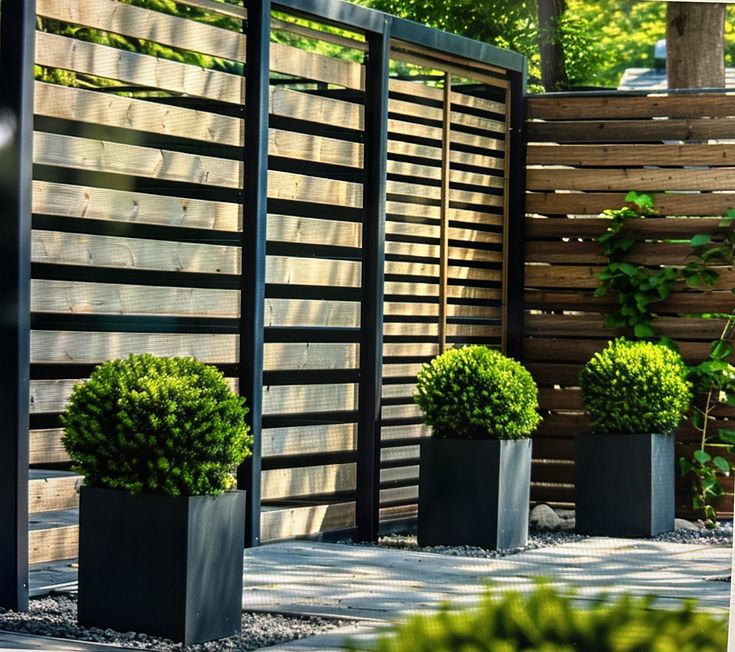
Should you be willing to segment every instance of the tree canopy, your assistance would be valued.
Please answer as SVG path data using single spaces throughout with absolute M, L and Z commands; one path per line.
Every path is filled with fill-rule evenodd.
M 566 8 L 562 16 L 559 37 L 563 47 L 567 74 L 571 86 L 593 86 L 616 87 L 623 71 L 630 67 L 652 67 L 654 43 L 666 36 L 666 2 L 623 0 L 566 0 Z M 363 4 L 425 24 L 520 52 L 528 57 L 530 77 L 538 84 L 541 74 L 538 40 L 539 30 L 537 0 L 362 0 Z M 725 63 L 732 66 L 735 59 L 735 5 L 728 5 L 725 33 Z

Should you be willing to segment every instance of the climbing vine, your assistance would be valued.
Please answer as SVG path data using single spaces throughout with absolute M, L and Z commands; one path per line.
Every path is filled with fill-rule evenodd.
M 595 291 L 595 296 L 615 294 L 618 306 L 606 317 L 606 325 L 613 328 L 626 328 L 631 336 L 640 339 L 656 340 L 673 348 L 679 347 L 671 338 L 658 335 L 654 328 L 656 304 L 665 300 L 675 287 L 683 283 L 693 288 L 712 287 L 720 277 L 719 267 L 732 267 L 735 262 L 735 210 L 729 209 L 714 233 L 699 233 L 687 241 L 692 250 L 682 266 L 649 266 L 631 263 L 627 258 L 636 240 L 631 234 L 631 221 L 657 215 L 652 198 L 648 195 L 631 192 L 626 197 L 626 207 L 603 211 L 610 221 L 604 233 L 597 239 L 609 261 L 600 275 L 601 286 Z M 728 361 L 734 351 L 730 341 L 735 330 L 735 309 L 730 314 L 710 313 L 695 315 L 707 318 L 724 319 L 724 326 L 719 338 L 711 343 L 708 358 L 690 368 L 690 376 L 698 396 L 689 414 L 693 427 L 699 432 L 699 445 L 690 458 L 682 456 L 679 461 L 681 474 L 692 476 L 692 504 L 695 509 L 702 510 L 708 525 L 715 526 L 717 518 L 714 505 L 717 499 L 728 492 L 722 478 L 729 477 L 733 469 L 729 461 L 719 453 L 735 452 L 735 429 L 715 427 L 717 408 L 723 404 L 735 407 L 735 367 Z

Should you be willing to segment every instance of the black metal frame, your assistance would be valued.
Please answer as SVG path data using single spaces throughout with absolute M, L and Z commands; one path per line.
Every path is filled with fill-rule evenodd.
M 385 197 L 387 170 L 388 69 L 390 55 L 390 18 L 386 17 L 383 33 L 367 35 L 368 49 L 366 64 L 364 179 L 364 208 L 362 266 L 362 284 L 359 405 L 359 419 L 357 439 L 357 494 L 356 517 L 357 537 L 362 540 L 377 540 L 379 527 L 380 437 L 382 375 L 385 222 Z
M 0 303 L 2 307 L 0 323 L 0 367 L 3 371 L 0 382 L 0 412 L 4 418 L 0 433 L 0 607 L 22 610 L 28 609 L 28 513 L 30 326 L 30 263 L 33 112 L 33 73 L 35 34 L 35 0 L 4 0 L 0 19 L 0 98 L 16 125 L 10 144 L 4 151 L 0 185 L 1 208 L 0 231 Z
M 525 233 L 526 154 L 527 146 L 526 127 L 527 105 L 525 94 L 527 71 L 525 69 L 510 74 L 511 84 L 509 98 L 511 109 L 509 135 L 510 139 L 508 173 L 508 209 L 507 231 L 505 239 L 506 254 L 505 287 L 504 291 L 507 298 L 506 309 L 506 354 L 519 360 L 523 358 L 524 296 Z
M 360 332 L 339 335 L 360 342 L 359 396 L 356 509 L 356 533 L 360 539 L 376 539 L 379 533 L 380 445 L 380 414 L 382 379 L 383 304 L 388 85 L 391 39 L 505 69 L 512 83 L 511 170 L 510 227 L 513 238 L 522 235 L 525 61 L 523 56 L 340 0 L 243 0 L 247 8 L 247 45 L 244 170 L 242 249 L 240 344 L 240 363 L 237 370 L 242 394 L 247 398 L 255 444 L 252 456 L 238 472 L 238 485 L 248 491 L 246 546 L 260 543 L 260 495 L 267 196 L 269 107 L 269 41 L 272 8 L 364 33 L 368 46 L 365 100 L 365 149 L 361 310 Z M 17 345 L 1 347 L 4 428 L 0 435 L 0 607 L 27 608 L 28 584 L 28 427 L 30 300 L 30 259 L 35 2 L 31 0 L 5 0 L 1 7 L 0 97 L 18 119 L 12 164 L 4 176 L 10 193 L 3 206 L 0 234 L 4 247 L 0 291 L 5 319 L 2 323 L 3 342 Z M 522 312 L 522 242 L 510 251 L 509 274 L 516 303 L 509 308 L 510 349 L 519 349 Z M 242 10 L 230 10 L 239 16 Z
M 238 487 L 247 491 L 247 506 L 245 544 L 252 547 L 260 544 L 262 419 L 265 274 L 267 202 L 269 87 L 271 0 L 252 0 L 248 2 L 245 103 L 245 168 L 242 233 L 243 237 L 242 260 L 240 360 L 240 391 L 249 401 L 249 420 L 254 440 L 252 454 L 238 473 Z

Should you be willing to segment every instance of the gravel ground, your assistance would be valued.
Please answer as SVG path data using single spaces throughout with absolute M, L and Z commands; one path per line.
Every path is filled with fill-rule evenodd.
M 483 558 L 498 558 L 524 551 L 579 541 L 588 537 L 572 532 L 557 532 L 532 530 L 529 532 L 528 545 L 522 548 L 511 550 L 489 550 L 477 547 L 467 546 L 450 547 L 446 546 L 418 546 L 415 534 L 410 535 L 394 534 L 381 537 L 377 544 L 363 543 L 357 545 L 376 545 L 449 555 Z M 733 521 L 722 521 L 713 529 L 700 528 L 689 530 L 682 529 L 657 535 L 649 540 L 674 543 L 715 545 L 722 544 L 732 545 L 733 531 Z
M 312 617 L 296 617 L 274 614 L 246 612 L 242 614 L 242 631 L 240 635 L 205 643 L 187 646 L 157 637 L 132 632 L 122 633 L 110 629 L 82 628 L 76 624 L 77 609 L 76 600 L 72 595 L 53 594 L 46 597 L 30 599 L 30 612 L 21 613 L 0 609 L 0 630 L 43 636 L 47 636 L 108 644 L 124 647 L 167 652 L 245 652 L 287 641 L 311 636 L 344 625 L 346 621 Z
M 581 540 L 586 537 L 570 532 L 530 532 L 527 546 L 518 549 L 502 550 L 490 550 L 472 546 L 418 546 L 415 534 L 394 534 L 381 537 L 377 543 L 360 543 L 355 545 L 375 545 L 424 552 L 429 552 L 447 555 L 481 558 L 498 558 L 524 551 Z
M 721 521 L 715 528 L 709 529 L 702 527 L 695 530 L 682 529 L 654 536 L 651 540 L 660 541 L 664 541 L 674 543 L 700 544 L 725 544 L 732 545 L 733 533 L 733 521 Z

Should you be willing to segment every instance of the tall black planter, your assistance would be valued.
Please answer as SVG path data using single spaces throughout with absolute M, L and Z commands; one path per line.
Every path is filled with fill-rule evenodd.
M 527 544 L 532 443 L 531 439 L 511 440 L 429 439 L 420 441 L 420 460 L 418 532 L 418 545 L 469 545 L 492 549 L 511 549 L 521 547 Z
M 647 537 L 674 529 L 675 505 L 675 466 L 673 434 L 619 434 L 591 435 L 577 436 L 575 461 L 576 491 L 576 531 L 585 535 Z
M 80 526 L 78 620 L 80 625 L 152 634 L 191 644 L 229 636 L 239 632 L 241 627 L 245 492 L 228 492 L 216 497 L 206 496 L 182 497 L 131 493 L 83 486 L 80 499 Z

